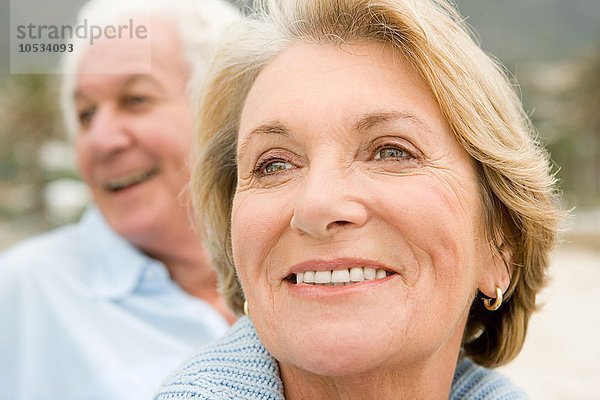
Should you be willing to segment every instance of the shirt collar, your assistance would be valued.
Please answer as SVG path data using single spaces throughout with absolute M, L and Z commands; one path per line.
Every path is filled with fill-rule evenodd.
M 127 296 L 134 292 L 139 285 L 146 270 L 155 264 L 159 264 L 161 269 L 165 269 L 162 263 L 149 257 L 116 233 L 110 226 L 97 208 L 91 207 L 85 212 L 80 224 L 82 230 L 83 242 L 88 258 L 88 277 L 92 295 L 102 298 L 117 300 Z

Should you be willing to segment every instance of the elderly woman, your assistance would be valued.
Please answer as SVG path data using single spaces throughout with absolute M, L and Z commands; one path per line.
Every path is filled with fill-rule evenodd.
M 247 313 L 221 342 L 209 347 L 172 376 L 157 395 L 157 399 L 190 398 L 215 399 L 523 399 L 525 395 L 492 369 L 509 362 L 521 351 L 530 315 L 536 308 L 536 295 L 545 283 L 549 252 L 555 241 L 560 213 L 546 154 L 535 138 L 521 105 L 503 71 L 472 41 L 455 10 L 443 0 L 313 0 L 305 1 L 275 1 L 234 33 L 217 57 L 199 109 L 199 157 L 192 180 L 196 209 L 204 214 L 209 248 L 221 277 L 222 290 L 234 311 Z

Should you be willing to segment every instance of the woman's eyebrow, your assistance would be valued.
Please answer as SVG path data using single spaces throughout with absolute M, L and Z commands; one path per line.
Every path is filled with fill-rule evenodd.
M 354 131 L 358 133 L 364 132 L 372 128 L 377 125 L 388 122 L 398 120 L 408 120 L 427 132 L 432 132 L 431 128 L 417 116 L 411 113 L 396 111 L 385 111 L 381 112 L 377 112 L 365 114 L 354 124 Z
M 353 131 L 357 133 L 362 133 L 380 124 L 400 120 L 408 120 L 427 132 L 431 132 L 430 127 L 414 114 L 410 113 L 395 111 L 384 111 L 365 114 L 354 124 Z M 290 133 L 285 124 L 279 120 L 273 120 L 259 125 L 251 130 L 241 143 L 239 143 L 238 153 L 241 158 L 244 154 L 248 146 L 255 137 L 269 135 L 289 137 Z
M 288 137 L 290 132 L 283 122 L 278 120 L 274 120 L 262 124 L 252 129 L 242 142 L 239 145 L 239 151 L 238 151 L 240 158 L 241 158 L 249 144 L 255 137 L 267 135 L 272 135 Z

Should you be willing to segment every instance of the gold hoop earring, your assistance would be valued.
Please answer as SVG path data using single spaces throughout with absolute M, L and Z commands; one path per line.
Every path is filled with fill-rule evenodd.
M 249 316 L 249 310 L 248 303 L 245 299 L 243 307 L 243 311 L 244 315 Z
M 503 300 L 503 294 L 502 289 L 498 286 L 496 286 L 496 297 L 493 303 L 492 302 L 493 299 L 484 299 L 483 302 L 486 309 L 490 311 L 495 311 L 499 309 L 502 304 Z

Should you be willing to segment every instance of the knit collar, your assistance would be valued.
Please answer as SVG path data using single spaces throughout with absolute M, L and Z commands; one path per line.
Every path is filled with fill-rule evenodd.
M 221 340 L 206 347 L 196 356 L 186 363 L 184 367 L 169 377 L 156 395 L 155 400 L 195 399 L 241 399 L 284 400 L 283 385 L 280 376 L 277 362 L 261 343 L 251 320 L 245 317 L 239 320 Z M 457 365 L 449 398 L 451 400 L 526 400 L 527 396 L 504 377 L 496 372 L 477 365 L 469 358 L 462 358 Z

